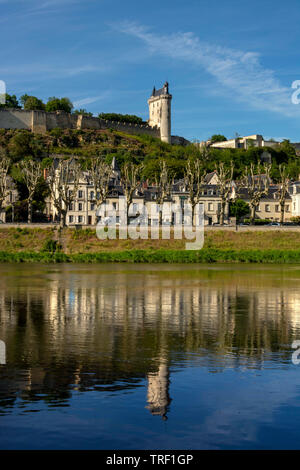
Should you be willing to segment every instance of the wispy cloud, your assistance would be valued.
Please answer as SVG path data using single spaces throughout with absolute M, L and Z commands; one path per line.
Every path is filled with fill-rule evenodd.
M 77 5 L 82 6 L 82 0 L 0 0 L 0 5 L 4 7 L 7 5 L 8 7 L 12 7 L 12 10 L 7 11 L 5 15 L 0 19 L 0 22 L 6 22 L 9 18 L 16 17 L 22 17 L 22 18 L 34 16 L 41 15 L 56 13 L 72 5 L 74 6 Z M 85 0 L 85 2 L 93 2 L 96 0 Z
M 6 4 L 13 5 L 18 4 L 23 5 L 29 8 L 39 9 L 41 10 L 45 8 L 61 6 L 62 7 L 68 4 L 75 3 L 80 3 L 81 0 L 42 0 L 44 1 L 38 0 L 0 0 L 0 4 L 2 5 Z
M 79 108 L 80 107 L 88 105 L 105 99 L 111 94 L 107 91 L 108 92 L 105 92 L 100 95 L 91 97 L 87 97 L 76 101 L 76 99 L 73 103 L 74 106 Z
M 47 11 L 48 12 L 54 9 L 55 11 L 71 5 L 72 4 L 80 4 L 81 0 L 45 0 L 43 1 L 31 0 L 32 5 L 29 11 L 29 13 L 42 13 Z
M 34 77 L 35 74 L 38 80 L 41 76 L 45 75 L 49 78 L 65 78 L 75 76 L 82 74 L 94 73 L 99 72 L 106 72 L 111 68 L 107 65 L 100 64 L 100 66 L 87 64 L 81 65 L 72 65 L 63 67 L 58 64 L 54 65 L 32 64 L 19 64 L 15 66 L 0 67 L 0 73 L 4 76 L 16 75 L 22 73 L 22 80 L 27 75 Z
M 291 117 L 300 116 L 300 106 L 292 105 L 291 100 L 292 89 L 282 85 L 275 75 L 274 71 L 262 66 L 259 53 L 254 52 L 237 50 L 203 42 L 193 33 L 189 32 L 185 33 L 180 32 L 173 34 L 165 35 L 155 34 L 145 27 L 135 23 L 124 22 L 118 25 L 119 31 L 133 36 L 143 41 L 152 53 L 167 56 L 178 61 L 185 61 L 202 67 L 215 78 L 217 86 L 222 85 L 222 93 L 229 92 L 232 99 L 247 103 L 249 107 L 279 113 Z

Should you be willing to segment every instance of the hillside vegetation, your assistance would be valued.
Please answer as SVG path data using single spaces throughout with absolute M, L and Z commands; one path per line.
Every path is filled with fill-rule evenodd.
M 202 151 L 196 146 L 192 144 L 185 147 L 177 145 L 169 145 L 153 137 L 145 135 L 130 135 L 110 129 L 104 130 L 63 130 L 57 128 L 43 135 L 23 130 L 8 130 L 0 129 L 0 146 L 14 162 L 28 156 L 42 159 L 54 154 L 59 155 L 76 155 L 84 160 L 89 157 L 97 155 L 104 155 L 109 163 L 115 156 L 120 166 L 127 161 L 132 161 L 136 163 L 144 162 L 144 178 L 152 178 L 159 169 L 159 160 L 165 159 L 175 178 L 182 178 L 187 158 L 200 158 L 207 172 L 214 170 L 216 163 L 222 161 L 226 163 L 233 161 L 235 172 L 234 177 L 239 177 L 245 166 L 259 161 L 261 153 L 266 149 L 260 148 L 238 149 L 213 149 Z M 300 158 L 296 154 L 294 148 L 286 141 L 276 149 L 267 149 L 272 154 L 272 170 L 271 175 L 275 182 L 278 177 L 278 167 L 279 163 L 285 163 L 289 174 L 291 178 L 297 179 L 300 172 Z

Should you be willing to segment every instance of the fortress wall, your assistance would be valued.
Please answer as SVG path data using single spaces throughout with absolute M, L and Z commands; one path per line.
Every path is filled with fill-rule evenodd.
M 32 111 L 27 111 L 15 109 L 0 109 L 0 128 L 9 129 L 25 129 L 30 130 L 32 125 Z
M 101 126 L 102 129 L 112 128 L 112 129 L 129 134 L 135 135 L 138 134 L 145 134 L 150 135 L 154 137 L 160 138 L 160 131 L 158 128 L 145 125 L 134 124 L 111 121 L 100 119 L 99 119 Z
M 0 128 L 11 129 L 26 129 L 38 133 L 44 133 L 55 128 L 68 129 L 106 129 L 111 128 L 118 131 L 133 135 L 140 134 L 145 134 L 160 138 L 160 132 L 159 128 L 150 126 L 146 124 L 142 125 L 119 122 L 100 119 L 96 117 L 92 117 L 72 114 L 61 112 L 55 112 L 47 113 L 43 111 L 27 111 L 19 109 L 0 109 Z
M 46 113 L 43 111 L 31 111 L 32 115 L 32 118 L 31 129 L 34 129 L 36 133 L 40 133 L 41 134 L 45 133 L 47 128 L 46 121 Z
M 47 131 L 51 130 L 55 128 L 68 129 L 76 129 L 77 127 L 77 120 L 78 116 L 62 112 L 60 113 L 53 112 L 49 113 L 44 113 L 46 116 L 46 129 Z M 36 132 L 34 127 L 32 132 Z
M 86 116 L 82 116 L 81 125 L 78 123 L 78 128 L 83 129 L 99 129 L 103 128 L 101 126 L 100 119 L 95 117 Z M 79 126 L 80 125 L 80 128 Z

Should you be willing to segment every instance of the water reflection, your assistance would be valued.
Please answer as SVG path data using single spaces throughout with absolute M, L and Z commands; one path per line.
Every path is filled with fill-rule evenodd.
M 0 339 L 6 343 L 7 364 L 0 367 L 0 414 L 8 414 L 17 406 L 20 411 L 42 400 L 49 407 L 69 407 L 73 392 L 99 391 L 109 393 L 127 392 L 146 385 L 145 407 L 154 415 L 158 415 L 165 419 L 172 411 L 171 403 L 177 391 L 172 388 L 172 375 L 179 369 L 189 367 L 205 367 L 212 372 L 219 372 L 228 368 L 244 368 L 258 370 L 275 367 L 285 368 L 290 362 L 292 340 L 300 338 L 300 271 L 296 267 L 274 268 L 229 267 L 169 266 L 104 266 L 16 267 L 2 265 L 0 273 Z

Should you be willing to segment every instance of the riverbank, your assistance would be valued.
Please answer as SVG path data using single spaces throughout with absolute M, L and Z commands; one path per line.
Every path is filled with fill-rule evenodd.
M 99 240 L 93 229 L 78 230 L 70 229 L 58 230 L 54 227 L 49 228 L 0 228 L 0 262 L 12 262 L 23 263 L 27 262 L 56 263 L 107 263 L 111 262 L 124 263 L 225 263 L 229 262 L 252 263 L 300 263 L 300 233 L 296 231 L 283 231 L 279 230 L 234 232 L 225 230 L 205 230 L 205 242 L 202 250 L 190 251 L 185 250 L 186 240 L 117 240 Z
M 26 251 L 14 253 L 0 251 L 0 263 L 66 263 L 226 263 L 230 262 L 243 263 L 276 263 L 280 264 L 289 263 L 300 263 L 300 250 L 234 250 L 204 249 L 196 251 L 178 250 L 129 250 L 110 252 L 86 253 L 78 253 L 68 254 L 61 252 L 34 252 Z

